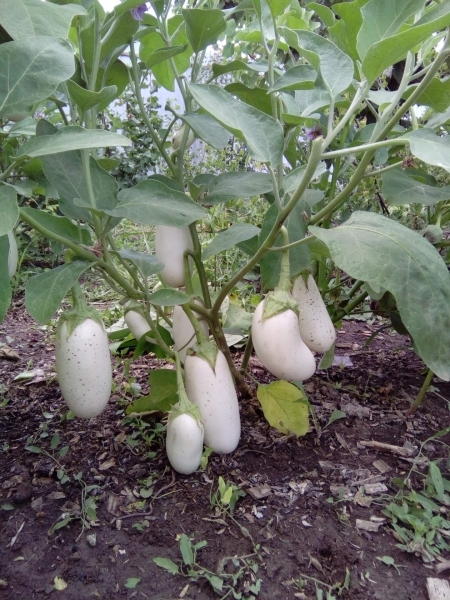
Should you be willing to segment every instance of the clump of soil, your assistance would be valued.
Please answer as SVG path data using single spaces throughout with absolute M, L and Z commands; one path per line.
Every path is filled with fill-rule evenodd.
M 434 563 L 424 564 L 419 551 L 408 553 L 397 548 L 391 522 L 382 512 L 398 491 L 398 483 L 408 475 L 416 455 L 412 484 L 418 491 L 423 488 L 428 462 L 448 457 L 447 447 L 434 441 L 426 445 L 417 463 L 417 448 L 434 433 L 450 425 L 450 384 L 435 380 L 421 408 L 410 419 L 405 416 L 423 381 L 423 363 L 410 349 L 409 339 L 385 330 L 367 349 L 363 346 L 374 329 L 362 321 L 347 321 L 338 335 L 336 355 L 344 356 L 338 365 L 320 373 L 305 384 L 321 433 L 313 429 L 304 437 L 285 436 L 267 426 L 257 399 L 241 401 L 242 439 L 236 452 L 227 456 L 210 455 L 206 468 L 186 477 L 173 473 L 165 455 L 163 428 L 157 421 L 124 418 L 124 397 L 130 392 L 130 376 L 145 389 L 148 369 L 157 363 L 147 356 L 128 366 L 114 358 L 116 391 L 103 415 L 89 421 L 69 418 L 54 378 L 54 348 L 51 336 L 30 319 L 20 304 L 13 306 L 0 329 L 0 390 L 7 401 L 0 409 L 0 598 L 23 600 L 52 596 L 68 600 L 86 598 L 132 597 L 159 600 L 177 598 L 202 600 L 223 597 L 268 599 L 316 598 L 316 585 L 324 592 L 352 600 L 384 599 L 426 600 L 426 578 L 434 575 Z M 185 533 L 193 544 L 205 541 L 197 551 L 195 576 L 174 574 L 154 563 L 157 556 L 181 564 L 180 540 L 186 545 Z M 247 494 L 238 500 L 231 516 L 214 498 L 220 478 Z M 263 383 L 271 380 L 255 357 L 251 362 L 253 376 Z M 407 448 L 402 455 L 363 443 L 376 442 Z M 346 415 L 325 426 L 336 409 Z M 380 558 L 391 557 L 397 566 L 385 564 Z M 220 576 L 227 586 L 219 593 L 220 582 Z M 438 463 L 445 476 L 446 462 Z M 27 371 L 28 377 L 14 379 Z

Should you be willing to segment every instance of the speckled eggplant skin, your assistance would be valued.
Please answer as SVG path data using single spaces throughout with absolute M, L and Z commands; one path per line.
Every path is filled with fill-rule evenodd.
M 107 333 L 102 325 L 92 319 L 88 318 L 75 328 L 71 335 L 67 338 L 67 323 L 63 322 L 58 328 L 56 339 L 56 370 L 63 397 L 71 411 L 78 417 L 89 419 L 98 416 L 106 407 L 111 393 L 112 373 Z

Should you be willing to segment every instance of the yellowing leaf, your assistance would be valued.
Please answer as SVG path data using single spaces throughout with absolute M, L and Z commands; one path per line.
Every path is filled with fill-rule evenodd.
M 299 436 L 303 436 L 308 432 L 309 426 L 308 404 L 307 399 L 302 391 L 292 384 L 285 381 L 279 380 L 266 385 L 259 385 L 257 392 L 257 396 L 261 404 L 265 417 L 271 426 L 285 434 L 293 433 Z
M 62 591 L 66 589 L 68 584 L 60 577 L 56 576 L 54 579 L 54 588 L 59 591 Z

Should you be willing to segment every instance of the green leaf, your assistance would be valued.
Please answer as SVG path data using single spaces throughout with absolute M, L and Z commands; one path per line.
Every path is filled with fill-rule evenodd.
M 43 325 L 47 324 L 56 312 L 64 298 L 71 288 L 78 280 L 79 276 L 91 266 L 90 262 L 75 261 L 71 263 L 68 263 L 35 276 L 28 280 L 25 290 L 25 305 L 30 315 L 39 323 Z
M 347 414 L 339 409 L 335 409 L 331 415 L 326 425 L 326 427 L 327 427 L 333 423 L 334 421 L 346 418 Z
M 353 62 L 350 57 L 340 50 L 334 43 L 327 39 L 311 32 L 305 31 L 292 31 L 285 28 L 280 28 L 282 35 L 284 35 L 289 45 L 294 47 L 301 55 L 305 57 L 315 70 L 320 72 L 326 89 L 332 98 L 336 98 L 352 84 L 354 72 Z
M 0 71 L 0 116 L 7 116 L 18 112 L 29 111 L 33 104 L 46 98 L 54 92 L 59 84 L 72 76 L 75 70 L 75 63 L 72 48 L 68 42 L 52 37 L 36 37 L 0 44 L 0 63 L 2 67 Z
M 363 60 L 367 53 L 370 47 L 376 43 L 393 36 L 398 32 L 402 25 L 423 8 L 425 4 L 425 0 L 370 0 L 361 10 L 363 21 L 362 25 L 357 36 L 357 48 L 360 59 Z
M 432 461 L 429 465 L 429 474 L 436 491 L 436 497 L 442 501 L 444 497 L 444 492 L 445 492 L 443 480 L 441 472 L 436 462 Z
M 92 246 L 92 239 L 89 231 L 85 228 L 74 224 L 70 219 L 52 214 L 44 210 L 34 209 L 29 207 L 25 207 L 21 210 L 31 218 L 51 232 L 64 237 L 78 244 L 82 244 L 86 246 Z
M 149 378 L 150 391 L 149 395 L 138 399 L 128 406 L 126 410 L 126 414 L 130 414 L 134 412 L 145 412 L 155 410 L 167 412 L 178 402 L 178 392 L 176 371 L 169 369 L 158 369 L 150 371 Z
M 267 3 L 273 16 L 276 17 L 282 13 L 286 8 L 290 6 L 291 2 L 291 0 L 267 0 Z
M 308 432 L 309 426 L 309 411 L 307 398 L 301 390 L 294 385 L 288 382 L 280 380 L 271 383 L 267 385 L 258 385 L 257 396 L 261 404 L 265 417 L 271 426 L 285 434 L 293 433 L 299 436 L 304 436 Z
M 0 227 L 0 237 L 11 231 L 16 224 L 19 214 L 19 209 L 17 201 L 17 195 L 14 188 L 6 185 L 0 185 L 0 212 L 1 216 Z
M 40 448 L 36 446 L 30 445 L 32 446 L 26 446 L 25 449 L 26 450 L 33 453 L 38 454 L 39 454 L 42 452 L 41 448 Z
M 205 195 L 202 202 L 208 205 L 213 205 L 238 199 L 257 196 L 273 191 L 273 184 L 269 174 L 264 173 L 252 172 L 235 171 L 233 172 L 223 173 L 217 176 L 212 175 L 208 175 L 207 183 L 205 183 Z M 205 180 L 203 175 L 198 178 L 194 178 L 194 183 L 198 184 Z
M 188 46 L 186 44 L 181 46 L 170 46 L 162 47 L 156 50 L 149 56 L 145 62 L 146 67 L 150 69 L 156 65 L 186 51 Z
M 261 229 L 253 225 L 245 223 L 234 223 L 229 228 L 215 236 L 205 249 L 203 249 L 202 254 L 203 260 L 207 260 L 213 256 L 223 251 L 231 248 L 240 242 L 247 240 L 259 235 Z
M 228 143 L 230 136 L 229 132 L 225 129 L 214 119 L 210 116 L 206 114 L 189 113 L 182 116 L 182 118 L 191 128 L 195 132 L 196 136 L 202 139 L 207 143 L 215 148 L 220 150 L 224 148 Z
M 318 366 L 318 370 L 323 370 L 327 369 L 331 367 L 333 363 L 335 354 L 335 344 L 333 343 L 332 347 L 327 351 L 325 352 L 320 361 Z
M 252 324 L 253 314 L 246 311 L 244 308 L 237 304 L 230 302 L 229 306 L 226 312 L 226 316 L 225 320 L 224 327 L 227 331 L 231 330 L 236 332 L 248 332 Z
M 287 70 L 284 74 L 275 81 L 274 85 L 269 88 L 269 92 L 278 91 L 313 89 L 318 74 L 316 70 L 309 65 L 299 65 Z
M 382 176 L 382 191 L 385 201 L 389 204 L 397 206 L 407 204 L 422 204 L 427 206 L 431 206 L 441 201 L 450 199 L 450 186 L 438 187 L 434 187 L 426 184 L 400 169 L 394 169 L 386 172 Z
M 308 10 L 312 10 L 316 12 L 327 28 L 331 28 L 336 22 L 335 17 L 331 9 L 326 6 L 319 4 L 315 2 L 311 2 L 306 5 Z
M 129 589 L 134 589 L 141 580 L 141 578 L 128 578 L 124 586 Z
M 121 190 L 118 195 L 119 202 L 114 210 L 104 211 L 114 216 L 126 218 L 134 222 L 146 225 L 164 225 L 180 227 L 188 225 L 197 220 L 204 218 L 206 211 L 192 200 L 185 194 L 172 189 L 155 179 L 148 179 L 140 182 L 132 188 Z
M 183 9 L 182 14 L 186 24 L 186 32 L 190 43 L 194 52 L 197 53 L 204 49 L 208 46 L 215 43 L 220 35 L 226 28 L 226 23 L 221 10 L 217 9 Z
M 437 136 L 433 130 L 428 128 L 424 128 L 407 133 L 403 137 L 408 139 L 410 144 L 410 150 L 413 155 L 430 165 L 438 166 L 450 172 L 450 139 L 446 136 L 441 137 Z
M 58 434 L 54 434 L 52 437 L 51 442 L 51 448 L 52 450 L 56 449 L 60 442 L 60 437 Z
M 43 3 L 39 0 L 14 0 L 14 7 L 11 11 L 12 6 L 10 0 L 0 0 L 0 21 L 1 25 L 14 40 L 24 40 L 36 36 L 48 36 L 64 39 L 68 37 L 70 25 L 74 17 L 78 15 L 86 15 L 86 10 L 81 6 L 74 3 L 61 6 L 47 2 Z
M 193 555 L 191 542 L 187 535 L 183 533 L 180 537 L 180 550 L 182 555 L 183 561 L 187 567 L 193 563 Z
M 272 106 L 270 96 L 265 88 L 249 87 L 239 82 L 235 82 L 225 86 L 225 90 L 250 106 L 262 112 L 271 117 L 272 115 Z
M 429 11 L 412 27 L 395 35 L 374 44 L 370 47 L 365 56 L 362 65 L 362 71 L 370 84 L 388 67 L 402 60 L 406 55 L 409 50 L 413 49 L 416 45 L 429 38 L 435 32 L 445 27 L 450 24 L 450 4 L 446 2 L 440 4 L 435 8 Z
M 98 92 L 88 90 L 80 86 L 72 80 L 68 80 L 67 83 L 68 90 L 71 97 L 83 112 L 101 103 L 105 102 L 108 104 L 117 96 L 117 87 L 116 85 L 104 87 Z
M 155 557 L 154 559 L 153 557 L 153 562 L 158 566 L 165 569 L 166 570 L 171 574 L 177 574 L 179 573 L 179 569 L 178 565 L 171 560 L 167 558 L 159 557 Z
M 176 15 L 168 20 L 167 25 L 169 35 L 174 37 L 171 42 L 175 46 L 186 46 L 186 50 L 182 53 L 178 53 L 172 57 L 179 74 L 183 74 L 190 66 L 190 61 L 192 49 L 189 43 L 184 22 L 182 15 Z M 140 57 L 143 62 L 146 62 L 152 54 L 161 49 L 167 48 L 165 43 L 159 32 L 151 32 L 140 39 Z M 152 72 L 157 82 L 162 86 L 170 91 L 175 91 L 175 75 L 168 59 L 156 64 L 152 67 Z
M 329 32 L 335 42 L 341 50 L 350 56 L 355 61 L 359 60 L 359 56 L 356 47 L 358 33 L 362 25 L 363 20 L 361 12 L 361 8 L 370 0 L 356 0 L 352 2 L 342 2 L 333 6 L 334 12 L 340 17 L 333 26 L 329 27 Z
M 146 278 L 147 278 L 160 272 L 165 266 L 153 255 L 141 253 L 126 249 L 118 252 L 121 257 L 130 261 L 135 265 L 144 276 Z
M 437 77 L 434 77 L 423 92 L 419 97 L 415 103 L 428 106 L 434 111 L 438 113 L 443 113 L 449 108 L 450 102 L 450 78 L 443 81 Z M 405 100 L 411 95 L 419 84 L 408 86 L 406 93 L 402 96 Z M 432 127 L 428 121 L 428 126 Z
M 10 282 L 8 265 L 9 243 L 8 235 L 4 235 L 0 237 L 0 322 L 3 320 L 11 303 L 12 293 Z
M 266 291 L 275 288 L 278 284 L 281 268 L 281 252 L 268 252 L 261 260 L 260 264 L 263 286 Z M 287 226 L 290 243 L 304 238 L 306 231 L 306 223 L 303 214 L 305 207 L 304 201 L 300 201 L 290 215 L 287 221 Z M 289 253 L 290 265 L 290 276 L 293 278 L 310 265 L 310 253 L 309 244 L 304 244 L 291 249 Z M 266 213 L 259 240 L 259 247 L 263 244 L 267 236 L 271 230 L 278 215 L 278 208 L 274 203 Z M 277 246 L 284 245 L 280 235 L 274 245 Z
M 249 63 L 242 61 L 244 60 L 237 59 L 229 62 L 225 64 L 221 64 L 213 63 L 212 68 L 214 78 L 227 73 L 239 71 L 246 71 L 253 72 L 264 73 L 268 71 L 268 66 L 267 62 L 262 62 L 258 61 Z
M 180 305 L 184 304 L 190 300 L 189 296 L 183 292 L 173 289 L 167 288 L 163 288 L 158 290 L 149 296 L 149 300 L 151 304 L 158 306 L 173 306 Z
M 218 121 L 227 129 L 236 136 L 245 141 L 253 158 L 261 162 L 278 165 L 282 158 L 284 141 L 282 127 L 275 119 L 263 113 L 236 99 L 230 94 L 218 86 L 210 85 L 191 84 L 189 88 L 194 98 L 202 108 Z
M 222 592 L 223 588 L 223 580 L 219 577 L 215 575 L 205 574 L 205 576 L 214 589 L 219 592 Z
M 17 157 L 26 156 L 34 157 L 51 155 L 74 150 L 92 148 L 99 148 L 115 146 L 131 146 L 133 142 L 124 136 L 109 131 L 97 129 L 93 130 L 85 129 L 79 126 L 68 126 L 60 128 L 54 135 L 41 135 L 24 143 L 20 148 Z
M 311 232 L 328 246 L 334 262 L 352 277 L 366 281 L 373 287 L 378 286 L 390 291 L 395 298 L 402 321 L 414 340 L 416 350 L 429 368 L 445 381 L 450 380 L 450 346 L 447 335 L 443 333 L 450 331 L 450 275 L 444 262 L 434 247 L 419 234 L 390 219 L 376 214 L 357 211 L 341 226 L 327 230 L 317 227 L 310 227 Z

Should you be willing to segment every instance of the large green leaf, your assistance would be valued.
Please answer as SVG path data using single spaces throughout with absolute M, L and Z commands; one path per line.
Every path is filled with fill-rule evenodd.
M 257 391 L 257 397 L 261 404 L 265 417 L 271 426 L 285 434 L 293 433 L 299 436 L 305 436 L 309 429 L 309 403 L 304 393 L 297 387 L 289 382 L 280 380 L 271 383 L 267 385 L 259 385 Z
M 357 48 L 360 59 L 363 60 L 369 49 L 372 45 L 384 39 L 394 36 L 405 22 L 422 9 L 425 4 L 425 0 L 370 0 L 361 10 L 363 21 L 361 28 L 357 36 Z
M 434 130 L 428 128 L 424 128 L 407 133 L 403 136 L 409 140 L 411 153 L 418 158 L 428 164 L 440 167 L 450 172 L 450 140 L 448 136 L 444 136 L 440 137 L 435 134 Z
M 9 276 L 8 262 L 9 248 L 9 242 L 7 234 L 0 237 L 0 322 L 3 320 L 10 305 L 11 301 L 12 293 Z
M 450 78 L 443 81 L 435 76 L 417 100 L 417 104 L 420 104 L 428 106 L 438 113 L 446 111 L 450 106 Z M 407 92 L 403 96 L 404 99 L 408 98 L 409 96 L 419 84 L 408 86 Z M 431 126 L 428 120 L 428 126 L 431 127 Z
M 440 4 L 435 8 L 429 11 L 412 27 L 386 39 L 384 39 L 372 45 L 367 52 L 362 63 L 362 71 L 366 77 L 370 84 L 388 67 L 403 59 L 408 51 L 413 49 L 416 45 L 427 39 L 435 32 L 449 25 L 450 23 L 450 3 L 445 2 Z
M 76 15 L 85 15 L 87 11 L 83 7 L 74 3 L 61 6 L 39 0 L 14 0 L 14 8 L 12 8 L 12 0 L 0 0 L 0 21 L 1 25 L 14 40 L 27 39 L 34 36 L 49 36 L 57 38 L 67 38 L 72 20 Z
M 182 10 L 182 14 L 185 20 L 187 36 L 194 52 L 197 53 L 210 45 L 215 43 L 220 35 L 226 28 L 226 23 L 221 10 L 215 9 L 197 9 L 186 9 Z
M 185 194 L 172 189 L 155 179 L 149 179 L 142 181 L 132 188 L 124 189 L 120 191 L 118 196 L 119 202 L 114 210 L 106 211 L 109 215 L 130 219 L 128 220 L 146 225 L 165 225 L 179 227 L 188 225 L 193 222 L 206 216 L 206 211 Z
M 253 158 L 264 163 L 270 163 L 275 166 L 279 164 L 282 159 L 284 140 L 282 127 L 276 120 L 269 116 L 236 99 L 230 94 L 218 86 L 210 85 L 191 84 L 189 87 L 192 94 L 201 107 L 232 133 L 245 141 Z
M 215 236 L 202 253 L 203 261 L 223 251 L 231 248 L 241 242 L 252 238 L 259 235 L 261 229 L 248 223 L 234 223 L 229 228 Z
M 19 210 L 17 200 L 17 194 L 14 188 L 6 185 L 0 185 L 0 213 L 1 217 L 0 224 L 0 236 L 4 235 L 14 228 L 18 218 Z
M 282 34 L 291 47 L 292 45 L 300 54 L 306 58 L 316 71 L 320 72 L 325 86 L 331 97 L 336 98 L 350 86 L 353 80 L 354 68 L 352 59 L 338 48 L 333 42 L 319 35 L 306 31 L 292 31 L 286 28 L 279 28 Z
M 68 80 L 67 85 L 70 95 L 81 110 L 84 111 L 101 103 L 106 103 L 108 105 L 112 99 L 116 97 L 117 91 L 117 85 L 103 87 L 100 91 L 96 92 L 88 90 L 80 86 L 71 80 Z
M 160 272 L 164 267 L 163 263 L 160 262 L 155 256 L 126 249 L 118 252 L 121 257 L 130 261 L 136 266 L 143 275 L 147 278 Z
M 232 171 L 227 173 L 223 173 L 217 176 L 208 174 L 207 182 L 205 184 L 205 190 L 206 194 L 201 201 L 208 205 L 226 202 L 233 200 L 256 196 L 273 191 L 273 184 L 269 174 L 264 173 L 236 171 Z M 206 177 L 202 175 L 193 179 L 195 184 L 202 183 Z
M 362 25 L 363 20 L 361 12 L 361 8 L 370 0 L 355 0 L 352 2 L 342 2 L 333 6 L 334 12 L 340 17 L 333 26 L 329 27 L 329 33 L 337 45 L 356 62 L 359 58 L 356 46 L 358 33 Z
M 43 325 L 47 324 L 56 312 L 64 298 L 71 288 L 78 280 L 79 276 L 85 271 L 93 265 L 89 262 L 75 261 L 50 270 L 35 276 L 28 280 L 25 290 L 25 305 L 30 315 L 39 323 Z
M 395 298 L 401 318 L 413 339 L 418 353 L 429 368 L 446 381 L 450 380 L 450 341 L 449 337 L 450 325 L 450 275 L 444 262 L 434 247 L 419 234 L 388 218 L 372 213 L 357 211 L 342 225 L 333 229 L 324 229 L 317 227 L 310 227 L 311 232 L 327 245 L 335 263 L 353 278 L 366 281 L 373 287 L 381 287 L 391 292 Z
M 287 70 L 283 75 L 276 80 L 274 84 L 269 90 L 270 92 L 275 91 L 313 89 L 318 74 L 316 70 L 309 65 L 299 65 Z
M 385 172 L 382 177 L 382 190 L 384 199 L 388 204 L 395 205 L 399 205 L 419 203 L 427 206 L 431 206 L 441 201 L 450 199 L 450 186 L 438 187 L 431 186 L 410 176 L 401 169 L 396 169 Z
M 133 142 L 124 136 L 108 131 L 97 129 L 93 130 L 85 129 L 79 126 L 68 126 L 60 128 L 54 135 L 41 135 L 24 143 L 20 148 L 18 152 L 18 156 L 25 156 L 36 157 L 56 154 L 57 153 L 80 149 L 110 147 L 113 146 L 130 146 Z
M 270 290 L 274 288 L 278 285 L 281 268 L 281 252 L 277 252 L 271 251 L 266 254 L 260 262 L 261 274 L 264 290 Z M 292 212 L 289 217 L 286 224 L 289 236 L 289 241 L 293 242 L 304 238 L 306 231 L 306 224 L 303 213 L 307 208 L 304 196 Z M 290 276 L 294 277 L 302 271 L 310 266 L 310 248 L 304 244 L 291 249 L 289 253 L 290 263 Z M 278 215 L 278 208 L 274 203 L 266 213 L 260 236 L 258 241 L 260 247 L 271 230 Z M 280 235 L 273 246 L 277 246 L 284 245 Z
M 179 73 L 182 74 L 189 68 L 192 49 L 189 43 L 182 15 L 176 15 L 167 21 L 168 32 L 170 36 L 174 36 L 172 40 L 172 46 L 182 46 L 186 48 L 183 52 L 174 54 L 172 58 Z M 158 51 L 163 52 L 167 47 L 160 33 L 156 31 L 152 31 L 140 39 L 140 57 L 143 62 L 150 60 L 151 56 Z M 154 64 L 152 68 L 152 73 L 158 83 L 162 86 L 170 91 L 175 91 L 175 74 L 172 68 L 168 55 L 166 60 Z
M 227 73 L 239 71 L 244 71 L 257 72 L 264 73 L 268 71 L 268 66 L 267 62 L 260 62 L 260 61 L 248 63 L 240 59 L 237 59 L 224 64 L 213 63 L 212 68 L 214 78 Z
M 158 290 L 150 295 L 149 298 L 150 303 L 157 306 L 172 306 L 181 305 L 186 303 L 190 300 L 189 296 L 185 293 L 181 291 L 174 289 L 164 288 Z
M 294 91 L 294 96 L 286 93 L 282 93 L 281 97 L 285 107 L 285 112 L 282 116 L 286 123 L 303 124 L 306 119 L 320 119 L 320 114 L 316 112 L 330 105 L 330 95 L 324 86 L 323 82 L 317 81 L 314 89 L 310 90 Z
M 24 207 L 22 210 L 25 214 L 32 218 L 38 223 L 49 231 L 66 238 L 73 242 L 87 246 L 92 246 L 92 241 L 91 236 L 88 230 L 83 227 L 75 225 L 70 219 L 52 214 L 44 210 L 34 209 L 30 207 Z
M 175 370 L 169 369 L 160 369 L 150 371 L 149 378 L 150 391 L 149 395 L 136 400 L 126 408 L 127 415 L 136 412 L 145 412 L 153 410 L 168 412 L 171 408 L 178 400 L 177 374 Z
M 270 116 L 272 116 L 272 108 L 271 99 L 267 89 L 255 87 L 249 87 L 240 82 L 235 82 L 225 86 L 225 90 L 245 103 Z
M 156 50 L 149 56 L 145 62 L 147 68 L 151 69 L 156 65 L 186 51 L 187 47 L 186 44 L 181 46 L 172 46 L 162 47 Z
M 23 40 L 8 42 L 0 45 L 0 116 L 6 116 L 23 111 L 27 111 L 35 102 L 45 99 L 54 92 L 59 84 L 72 76 L 75 70 L 75 63 L 72 48 L 68 42 L 52 37 L 31 37 Z
M 229 140 L 230 136 L 229 132 L 225 129 L 214 119 L 210 115 L 206 114 L 189 113 L 182 116 L 183 120 L 192 128 L 196 135 L 215 148 L 221 150 L 226 146 Z

